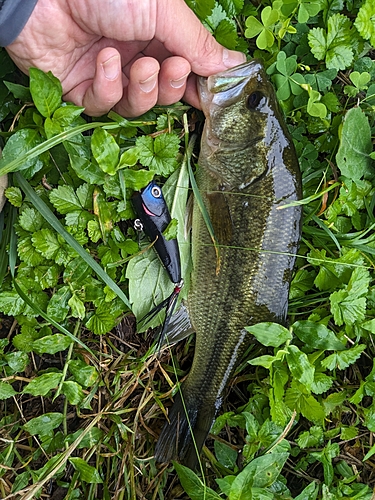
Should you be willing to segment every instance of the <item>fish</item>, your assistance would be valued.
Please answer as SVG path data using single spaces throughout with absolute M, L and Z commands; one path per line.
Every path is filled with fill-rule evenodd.
M 165 309 L 165 318 L 161 329 L 158 333 L 158 351 L 164 342 L 165 334 L 177 303 L 178 298 L 184 283 L 181 274 L 181 262 L 178 242 L 176 238 L 166 239 L 163 233 L 171 221 L 171 216 L 160 186 L 155 181 L 151 181 L 143 190 L 134 192 L 132 199 L 133 207 L 138 217 L 135 221 L 135 228 L 139 230 L 143 230 L 153 244 L 153 247 L 157 254 L 171 281 L 175 286 L 170 296 L 157 305 L 141 319 L 139 323 L 144 323 L 150 320 L 155 316 L 163 309 Z
M 238 66 L 205 78 L 199 77 L 198 90 L 205 120 L 196 175 L 198 188 L 211 221 L 219 253 L 213 243 L 197 201 L 193 204 L 191 241 L 192 267 L 191 282 L 186 305 L 192 327 L 196 334 L 195 353 L 190 371 L 175 398 L 155 448 L 155 461 L 166 462 L 175 459 L 191 468 L 195 467 L 203 445 L 223 401 L 226 388 L 245 351 L 253 341 L 245 328 L 260 322 L 274 322 L 287 325 L 288 293 L 301 232 L 301 206 L 291 203 L 301 198 L 301 178 L 298 161 L 293 142 L 278 106 L 274 90 L 260 61 L 252 60 Z

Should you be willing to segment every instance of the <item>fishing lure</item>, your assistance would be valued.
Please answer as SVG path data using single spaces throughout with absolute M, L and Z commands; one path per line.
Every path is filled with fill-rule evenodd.
M 181 274 L 180 254 L 177 240 L 175 238 L 168 240 L 164 237 L 163 232 L 171 221 L 171 217 L 160 187 L 153 181 L 139 192 L 135 192 L 132 198 L 133 207 L 138 217 L 135 221 L 134 226 L 136 230 L 143 230 L 144 232 L 153 243 L 154 248 L 168 274 L 170 279 L 174 285 L 174 289 L 170 296 L 165 299 L 142 318 L 141 322 L 150 320 L 156 316 L 162 309 L 166 308 L 166 314 L 159 337 L 159 347 L 163 344 L 164 338 L 180 292 L 183 286 L 183 280 Z

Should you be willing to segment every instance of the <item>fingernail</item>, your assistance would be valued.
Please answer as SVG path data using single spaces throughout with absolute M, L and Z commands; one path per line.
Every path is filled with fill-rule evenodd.
M 155 87 L 157 82 L 158 72 L 157 72 L 145 80 L 139 82 L 140 89 L 144 92 L 147 93 L 151 92 Z
M 185 74 L 185 75 L 178 79 L 172 80 L 170 82 L 171 87 L 178 89 L 185 85 L 189 73 Z
M 225 48 L 224 47 L 223 54 L 223 61 L 224 65 L 228 68 L 230 68 L 243 63 L 246 61 L 246 55 L 241 52 L 229 50 Z
M 119 56 L 115 55 L 103 63 L 102 62 L 102 67 L 106 78 L 109 80 L 114 80 L 118 77 L 119 73 Z

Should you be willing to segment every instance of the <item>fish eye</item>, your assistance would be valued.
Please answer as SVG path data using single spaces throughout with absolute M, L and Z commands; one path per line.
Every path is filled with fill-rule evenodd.
M 156 198 L 160 198 L 161 196 L 161 190 L 158 186 L 154 186 L 151 191 L 152 195 Z
M 248 96 L 246 103 L 248 109 L 252 110 L 256 109 L 263 97 L 262 93 L 255 91 Z

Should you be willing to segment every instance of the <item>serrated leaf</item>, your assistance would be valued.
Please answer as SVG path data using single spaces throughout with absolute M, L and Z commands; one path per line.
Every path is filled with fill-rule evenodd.
M 179 138 L 174 134 L 163 133 L 154 138 L 147 136 L 141 136 L 137 137 L 136 142 L 139 152 L 139 160 L 142 165 L 150 167 L 156 174 L 165 176 L 173 172 L 176 168 L 178 164 L 176 159 L 179 151 Z
M 20 215 L 19 220 L 20 225 L 25 231 L 32 232 L 38 231 L 42 227 L 44 220 L 41 214 L 32 207 L 26 207 Z
M 5 195 L 6 197 L 12 205 L 16 207 L 20 207 L 22 204 L 22 195 L 21 190 L 17 187 L 15 187 L 11 186 L 5 190 Z
M 325 59 L 327 68 L 334 68 L 338 70 L 343 70 L 349 66 L 353 59 L 351 24 L 350 20 L 346 16 L 337 13 L 332 15 L 327 22 L 327 32 L 322 28 L 312 28 L 308 34 L 308 39 L 312 54 L 319 60 Z
M 316 349 L 329 350 L 345 350 L 345 345 L 337 339 L 336 335 L 323 324 L 316 323 L 309 321 L 298 321 L 293 324 L 293 331 L 300 340 L 309 347 Z
M 112 330 L 116 324 L 118 314 L 112 312 L 106 303 L 101 303 L 98 307 L 92 316 L 88 320 L 86 323 L 86 326 L 89 330 L 98 335 L 102 335 Z
M 63 414 L 56 412 L 49 412 L 51 413 L 46 413 L 38 417 L 32 419 L 22 426 L 29 434 L 34 435 L 44 436 L 49 434 L 56 428 L 61 424 L 64 418 Z
M 55 373 L 47 373 L 35 378 L 28 384 L 24 388 L 22 392 L 27 394 L 31 394 L 34 396 L 44 396 L 52 389 L 57 387 L 61 380 L 62 374 L 60 373 Z
M 12 397 L 18 393 L 13 389 L 12 385 L 6 382 L 0 381 L 0 400 L 4 400 Z
M 62 334 L 56 333 L 52 335 L 48 335 L 36 340 L 32 344 L 32 348 L 37 354 L 41 354 L 45 353 L 52 354 L 62 351 L 68 348 L 72 342 L 70 338 Z
M 375 6 L 372 0 L 366 0 L 359 10 L 354 24 L 363 38 L 370 41 L 371 45 L 375 47 L 375 24 L 374 20 L 375 16 Z
M 186 2 L 193 11 L 199 18 L 203 20 L 205 18 L 210 15 L 215 5 L 215 0 L 186 0 Z
M 220 4 L 224 9 L 228 16 L 231 17 L 239 14 L 241 11 L 244 5 L 244 0 L 219 0 Z
M 262 344 L 266 346 L 278 347 L 288 341 L 292 339 L 292 335 L 289 330 L 282 326 L 282 325 L 270 322 L 263 323 L 259 323 L 255 325 L 251 326 L 245 328 L 249 333 L 255 336 L 258 341 Z
M 351 109 L 346 113 L 341 134 L 339 150 L 336 155 L 337 165 L 343 175 L 352 179 L 360 179 L 365 173 L 370 172 L 371 160 L 369 156 L 372 151 L 371 131 L 368 119 L 364 112 L 359 107 Z
M 62 87 L 60 82 L 50 71 L 46 73 L 36 68 L 29 68 L 30 82 L 30 90 L 35 106 L 43 117 L 50 117 L 56 109 L 60 106 L 62 97 Z
M 172 463 L 177 473 L 182 486 L 191 499 L 192 500 L 201 500 L 205 497 L 205 500 L 221 500 L 221 497 L 213 490 L 205 485 L 197 475 L 189 468 L 175 462 Z
M 58 212 L 65 214 L 79 210 L 82 210 L 82 206 L 72 186 L 68 185 L 60 186 L 56 189 L 53 189 L 50 193 L 50 200 Z
M 214 33 L 216 40 L 222 45 L 231 50 L 235 49 L 238 43 L 238 37 L 236 27 L 233 23 L 226 19 L 223 19 L 219 24 Z
M 313 396 L 303 393 L 300 387 L 293 383 L 291 388 L 287 389 L 285 397 L 285 403 L 292 411 L 295 410 L 299 412 L 306 418 L 311 421 L 317 423 L 322 423 L 325 417 L 325 412 L 322 406 Z
M 341 370 L 345 369 L 352 364 L 361 356 L 362 352 L 366 349 L 366 345 L 360 344 L 352 348 L 346 349 L 348 350 L 338 352 L 327 357 L 321 363 L 322 367 L 326 369 L 333 370 L 337 368 Z

